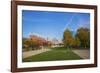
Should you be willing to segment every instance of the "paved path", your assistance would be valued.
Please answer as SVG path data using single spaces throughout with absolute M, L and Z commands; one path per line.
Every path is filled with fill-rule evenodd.
M 85 59 L 89 59 L 90 57 L 90 50 L 85 50 L 87 49 L 83 50 L 74 50 L 72 51 L 81 57 L 81 58 Z
M 41 49 L 32 51 L 23 52 L 22 54 L 22 58 L 25 58 L 35 55 L 45 52 L 52 50 L 50 49 Z

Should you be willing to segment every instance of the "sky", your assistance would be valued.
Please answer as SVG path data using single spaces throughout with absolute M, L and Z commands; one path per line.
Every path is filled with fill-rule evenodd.
M 59 40 L 62 40 L 64 30 L 68 28 L 69 29 L 74 32 L 78 31 L 76 30 L 82 27 L 86 28 L 90 28 L 90 14 L 88 13 L 83 13 L 67 12 L 58 12 L 46 11 L 42 11 L 26 10 L 22 10 L 22 23 L 23 29 L 22 27 L 23 33 L 23 37 L 29 37 L 29 36 L 31 33 L 34 34 L 40 35 L 44 37 L 45 38 L 51 38 L 51 39 L 55 38 Z

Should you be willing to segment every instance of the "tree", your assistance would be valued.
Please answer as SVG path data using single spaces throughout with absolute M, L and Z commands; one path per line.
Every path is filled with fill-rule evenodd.
M 30 46 L 33 50 L 37 48 L 38 46 L 39 45 L 37 40 L 29 40 L 30 42 L 29 46 L 30 44 Z
M 63 42 L 66 48 L 67 47 L 72 47 L 74 44 L 74 39 L 70 30 L 66 29 L 64 32 L 63 37 Z
M 80 42 L 79 38 L 75 37 L 75 47 L 79 47 L 80 46 Z
M 29 48 L 31 43 L 30 40 L 26 39 L 23 39 L 23 49 L 30 50 Z
M 76 37 L 79 38 L 81 45 L 81 47 L 88 48 L 90 47 L 90 32 L 88 28 L 80 28 L 77 30 Z

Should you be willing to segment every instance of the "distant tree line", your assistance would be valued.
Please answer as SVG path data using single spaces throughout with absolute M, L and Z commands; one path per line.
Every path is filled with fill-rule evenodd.
M 65 30 L 63 34 L 63 42 L 65 47 L 71 48 L 75 47 L 82 48 L 90 48 L 90 32 L 88 28 L 79 28 L 73 37 L 73 33 L 68 29 Z

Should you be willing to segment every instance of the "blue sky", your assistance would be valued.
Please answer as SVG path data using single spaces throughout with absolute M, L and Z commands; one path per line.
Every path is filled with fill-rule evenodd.
M 83 13 L 67 12 L 59 12 L 43 11 L 35 11 L 27 10 L 23 10 L 22 13 L 22 20 L 23 30 L 22 28 L 23 32 L 23 37 L 28 37 L 30 33 L 37 34 L 38 34 L 45 37 L 46 38 L 52 38 L 50 39 L 56 38 L 60 40 L 62 39 L 63 33 L 66 28 L 70 29 L 71 31 L 76 32 L 78 28 L 82 27 L 89 28 L 90 28 L 90 14 L 88 13 Z

